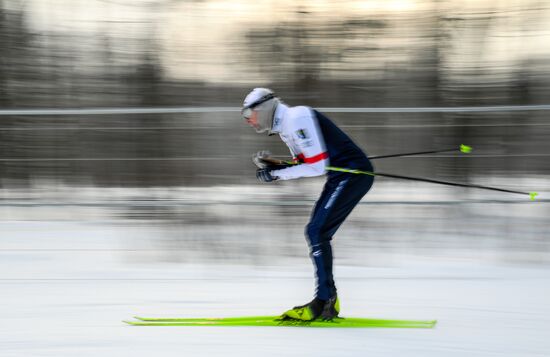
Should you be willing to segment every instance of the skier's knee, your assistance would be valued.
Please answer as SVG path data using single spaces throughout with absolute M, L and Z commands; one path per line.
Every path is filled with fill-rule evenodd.
M 327 242 L 331 242 L 329 241 L 333 238 L 329 234 L 322 229 L 322 227 L 311 223 L 306 226 L 305 233 L 307 239 L 310 245 L 316 245 L 321 244 Z
M 305 232 L 306 239 L 307 239 L 309 244 L 313 246 L 314 245 L 316 245 L 320 243 L 320 227 L 317 225 L 313 223 L 309 223 L 306 227 Z

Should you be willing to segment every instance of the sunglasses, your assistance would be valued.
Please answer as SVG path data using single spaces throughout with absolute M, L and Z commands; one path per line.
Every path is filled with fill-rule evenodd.
M 241 112 L 242 117 L 246 120 L 249 120 L 252 115 L 252 109 L 250 108 L 244 108 Z

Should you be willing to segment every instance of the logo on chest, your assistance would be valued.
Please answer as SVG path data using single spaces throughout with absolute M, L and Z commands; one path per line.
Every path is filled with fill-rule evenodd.
M 295 132 L 298 138 L 303 140 L 308 138 L 309 137 L 307 132 L 306 129 L 300 129 Z

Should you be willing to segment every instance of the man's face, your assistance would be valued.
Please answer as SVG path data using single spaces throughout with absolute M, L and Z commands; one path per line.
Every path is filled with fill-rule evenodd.
M 261 130 L 258 122 L 258 112 L 254 110 L 248 109 L 243 112 L 243 116 L 246 121 L 247 124 L 257 130 Z

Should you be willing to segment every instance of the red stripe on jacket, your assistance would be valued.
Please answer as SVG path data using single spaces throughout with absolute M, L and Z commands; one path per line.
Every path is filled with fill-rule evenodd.
M 298 158 L 302 160 L 304 163 L 308 164 L 312 164 L 328 158 L 329 157 L 327 152 L 324 152 L 322 153 L 312 157 L 306 157 L 302 154 L 298 155 Z

